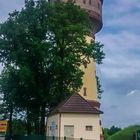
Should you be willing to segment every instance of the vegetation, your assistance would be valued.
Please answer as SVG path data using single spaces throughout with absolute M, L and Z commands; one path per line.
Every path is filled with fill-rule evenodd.
M 98 76 L 96 74 L 96 78 L 97 88 L 98 98 L 101 99 L 101 96 L 104 91 L 102 90 L 100 80 Z
M 38 134 L 45 135 L 45 117 L 53 107 L 69 95 L 78 91 L 82 85 L 82 77 L 84 73 L 80 68 L 80 66 L 90 63 L 90 61 L 94 59 L 97 63 L 101 63 L 104 56 L 102 49 L 103 45 L 102 44 L 93 42 L 89 43 L 86 42 L 85 36 L 90 34 L 91 27 L 89 18 L 86 12 L 72 2 L 50 4 L 45 0 L 40 0 L 36 1 L 32 0 L 25 0 L 25 7 L 20 11 L 15 11 L 9 15 L 9 19 L 0 25 L 0 62 L 3 64 L 4 68 L 1 74 L 0 81 L 0 90 L 3 96 L 3 107 L 7 112 L 3 112 L 2 114 L 9 119 L 9 133 L 12 134 L 12 122 L 13 118 L 22 117 L 26 126 L 27 134 Z M 15 122 L 14 125 L 20 127 L 19 123 Z
M 121 130 L 122 129 L 115 126 L 111 126 L 113 127 L 107 128 L 102 129 L 104 130 L 104 134 L 105 140 L 107 140 L 107 138 Z
M 107 140 L 133 140 L 134 136 L 134 133 L 138 130 L 140 130 L 140 125 L 132 125 L 134 126 L 130 126 L 121 130 L 122 131 L 119 131 L 116 133 L 108 137 Z

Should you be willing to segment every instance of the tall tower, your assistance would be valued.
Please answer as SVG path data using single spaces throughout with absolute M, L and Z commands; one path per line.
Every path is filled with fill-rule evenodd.
M 90 41 L 95 39 L 95 34 L 101 30 L 102 26 L 102 6 L 103 0 L 76 0 L 76 4 L 81 6 L 81 8 L 86 9 L 84 10 L 88 11 L 90 18 L 92 22 L 92 32 L 91 36 L 87 36 L 86 38 L 88 43 L 90 43 Z M 83 85 L 79 93 L 82 96 L 86 99 L 92 101 L 98 101 L 97 92 L 96 74 L 96 67 L 95 62 L 91 60 L 91 63 L 87 65 L 87 67 L 86 68 L 82 67 L 85 73 L 83 79 Z
M 81 66 L 81 68 L 84 72 L 83 81 L 83 85 L 79 92 L 79 93 L 86 101 L 86 102 L 91 105 L 88 106 L 92 107 L 91 106 L 98 109 L 100 108 L 100 104 L 98 100 L 97 88 L 96 75 L 96 65 L 94 60 L 90 60 L 92 61 L 86 66 L 87 67 Z M 96 33 L 100 31 L 102 27 L 102 8 L 103 0 L 75 0 L 76 4 L 80 6 L 82 8 L 86 10 L 89 14 L 89 16 L 93 26 L 92 25 L 92 30 L 90 35 L 86 37 L 87 43 L 89 43 L 94 40 L 95 40 L 95 37 Z M 100 116 L 98 116 L 98 121 L 96 130 L 97 129 L 99 128 L 99 133 L 97 133 L 98 137 L 100 134 L 100 140 L 103 140 L 102 126 L 101 125 Z M 66 2 L 69 0 L 49 0 L 50 2 L 61 1 Z M 71 118 L 70 120 L 72 120 Z M 100 121 L 100 125 L 99 123 Z M 80 121 L 80 118 L 79 119 Z
M 75 0 L 76 4 L 87 11 L 88 11 L 89 15 L 90 18 L 93 26 L 92 27 L 91 35 L 86 37 L 87 42 L 89 43 L 93 40 L 95 39 L 95 34 L 101 30 L 102 26 L 102 8 L 103 0 Z M 98 102 L 97 91 L 96 74 L 96 66 L 94 61 L 92 60 L 91 59 L 91 63 L 86 66 L 88 67 L 81 67 L 82 70 L 83 68 L 84 73 L 85 73 L 83 77 L 83 85 L 80 91 L 79 90 L 79 94 L 87 100 Z M 50 0 L 50 2 L 54 2 L 59 0 Z M 60 0 L 65 2 L 68 0 Z

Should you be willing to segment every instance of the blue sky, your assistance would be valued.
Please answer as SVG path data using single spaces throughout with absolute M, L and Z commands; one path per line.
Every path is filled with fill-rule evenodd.
M 96 39 L 104 44 L 104 52 L 106 53 L 106 57 L 104 61 L 103 65 L 97 66 L 97 70 L 101 80 L 102 86 L 104 90 L 102 97 L 102 110 L 104 111 L 103 120 L 103 125 L 109 127 L 113 124 L 120 127 L 123 127 L 134 124 L 140 124 L 140 108 L 139 110 L 140 104 L 140 0 L 104 0 L 103 13 L 103 18 L 104 26 L 101 32 L 97 34 Z
M 109 127 L 115 125 L 119 127 L 123 127 L 134 124 L 140 124 L 140 108 L 139 110 L 140 104 L 140 0 L 104 0 L 103 11 L 103 19 L 104 25 L 102 30 L 97 34 L 96 39 L 104 44 L 104 52 L 106 53 L 106 57 L 103 64 L 97 67 L 97 72 L 100 77 L 101 83 L 104 91 L 101 101 L 102 105 L 101 107 L 104 112 L 104 115 L 102 115 L 103 123 L 103 127 Z M 16 9 L 19 10 L 24 4 L 24 0 L 0 0 L 0 23 L 8 18 L 8 13 Z

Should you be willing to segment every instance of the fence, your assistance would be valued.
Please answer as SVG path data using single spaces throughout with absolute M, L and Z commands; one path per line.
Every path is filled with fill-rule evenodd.
M 62 137 L 58 137 L 48 136 L 34 135 L 25 136 L 19 135 L 14 135 L 14 137 L 13 135 L 11 139 L 8 135 L 7 137 L 6 135 L 5 140 L 86 140 L 82 138 L 77 139 L 79 138 L 74 138 Z

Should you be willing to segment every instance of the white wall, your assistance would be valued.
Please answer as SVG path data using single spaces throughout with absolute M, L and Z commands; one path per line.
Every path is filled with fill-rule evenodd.
M 55 135 L 54 136 L 58 137 L 59 135 L 59 114 L 58 114 L 48 117 L 47 122 L 47 129 L 46 130 L 47 136 L 52 136 L 52 130 L 50 130 L 51 125 L 52 127 L 52 122 L 54 122 L 56 126 L 56 128 L 54 131 L 54 127 L 53 130 L 54 132 L 55 130 Z
M 89 139 L 96 140 L 100 140 L 100 128 L 99 119 L 100 121 L 99 115 L 89 114 L 70 114 L 66 113 L 68 114 L 62 114 L 61 117 L 61 137 L 64 137 L 64 125 L 73 125 L 74 127 L 74 138 L 80 138 Z M 87 126 L 93 126 L 93 131 L 86 131 L 85 127 Z

